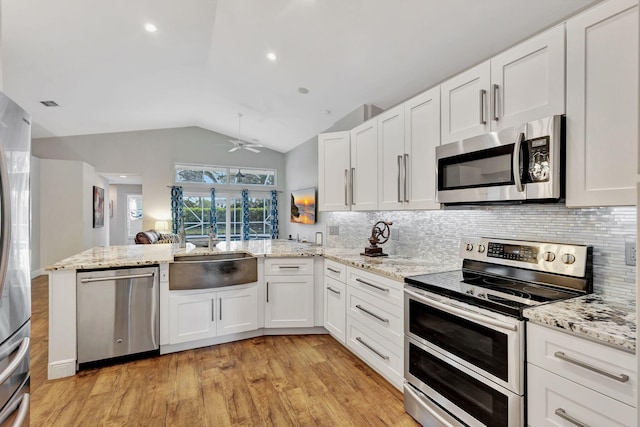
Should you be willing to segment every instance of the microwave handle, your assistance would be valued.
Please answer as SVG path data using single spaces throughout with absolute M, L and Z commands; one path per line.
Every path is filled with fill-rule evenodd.
M 512 158 L 512 168 L 516 190 L 519 192 L 524 192 L 524 188 L 520 171 L 521 149 L 522 143 L 524 140 L 525 136 L 523 132 L 521 132 L 516 139 Z

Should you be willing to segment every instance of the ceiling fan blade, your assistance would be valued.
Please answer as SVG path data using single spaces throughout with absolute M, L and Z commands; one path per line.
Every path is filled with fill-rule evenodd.
M 264 147 L 262 144 L 249 144 L 245 146 L 248 147 L 257 148 Z
M 238 146 L 236 146 L 232 148 L 228 151 L 230 152 L 234 152 L 240 149 L 242 147 Z
M 261 151 L 256 149 L 255 149 L 250 146 L 245 146 L 242 148 L 246 148 L 244 149 L 251 151 L 255 153 L 259 153 Z
M 230 142 L 235 146 L 239 146 L 241 145 L 241 141 L 239 140 L 229 140 L 229 142 Z

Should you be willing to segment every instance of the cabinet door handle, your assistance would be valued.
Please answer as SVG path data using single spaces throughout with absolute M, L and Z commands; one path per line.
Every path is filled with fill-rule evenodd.
M 327 286 L 327 290 L 328 290 L 335 294 L 340 295 L 340 291 L 337 290 L 332 288 L 333 287 Z
M 387 288 L 381 287 L 365 281 L 359 278 L 356 278 L 355 280 L 360 283 L 374 288 L 381 291 L 385 292 L 389 292 L 389 289 Z
M 384 360 L 389 360 L 389 356 L 387 356 L 383 354 L 364 341 L 361 337 L 355 337 L 356 341 L 357 341 L 375 354 L 379 357 Z
M 613 374 L 602 369 L 591 365 L 579 360 L 572 358 L 568 356 L 563 352 L 558 351 L 554 353 L 555 357 L 567 362 L 607 377 L 623 383 L 629 381 L 629 376 L 622 374 Z
M 384 323 L 389 323 L 389 319 L 386 319 L 366 309 L 359 305 L 354 306 L 359 310 L 380 321 Z
M 345 169 L 344 178 L 344 202 L 345 206 L 348 206 L 348 169 Z
M 266 285 L 266 302 L 269 303 L 269 282 L 267 282 Z
M 499 86 L 498 84 L 494 84 L 492 93 L 493 99 L 493 118 L 494 122 L 499 120 L 498 112 L 499 92 Z
M 332 268 L 331 267 L 327 267 L 326 269 L 331 272 L 338 274 L 340 273 L 340 271 Z
M 220 298 L 219 301 L 219 318 L 222 322 L 222 298 Z
M 480 121 L 479 121 L 481 125 L 486 125 L 487 123 L 485 117 L 485 110 L 486 94 L 486 90 L 482 89 L 480 90 L 479 103 L 479 113 Z
M 354 198 L 354 191 L 355 183 L 354 185 L 355 179 L 355 168 L 351 168 L 351 181 L 350 185 L 351 189 L 351 204 L 354 205 L 356 204 Z
M 213 299 L 211 299 L 211 310 L 212 308 L 211 321 L 214 322 L 215 322 L 215 300 Z
M 401 167 L 402 161 L 402 156 L 398 154 L 397 159 L 397 165 L 398 169 L 397 176 L 397 201 L 398 203 L 402 203 L 401 189 L 401 175 L 402 165 Z
M 404 194 L 405 200 L 403 200 L 407 203 L 409 202 L 408 185 L 408 164 L 409 154 L 404 153 Z
M 567 414 L 565 410 L 563 408 L 559 408 L 555 410 L 555 414 L 559 417 L 579 427 L 588 427 L 590 426 L 578 420 Z

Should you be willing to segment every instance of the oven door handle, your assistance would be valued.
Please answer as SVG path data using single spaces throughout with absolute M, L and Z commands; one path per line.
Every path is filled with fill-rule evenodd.
M 510 324 L 463 308 L 454 307 L 450 305 L 435 301 L 412 291 L 405 289 L 404 292 L 408 295 L 417 300 L 451 314 L 457 315 L 468 320 L 473 320 L 485 323 L 499 328 L 513 331 L 517 331 L 518 329 L 517 325 Z
M 417 395 L 417 393 L 413 390 L 405 383 L 403 387 L 405 392 L 410 394 L 419 405 L 426 411 L 437 421 L 444 427 L 455 427 L 446 420 L 432 408 L 424 403 L 421 397 Z

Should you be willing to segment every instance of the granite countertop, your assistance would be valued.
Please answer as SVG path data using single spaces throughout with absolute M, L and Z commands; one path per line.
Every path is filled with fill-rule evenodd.
M 524 316 L 534 323 L 553 327 L 630 352 L 636 352 L 636 334 L 637 316 L 635 308 L 635 299 L 624 299 L 595 294 L 585 296 L 529 308 L 524 311 Z
M 361 249 L 328 248 L 312 244 L 286 240 L 252 240 L 248 241 L 220 242 L 212 249 L 189 246 L 181 249 L 175 244 L 133 245 L 100 247 L 96 247 L 62 260 L 51 266 L 46 267 L 46 271 L 108 268 L 115 267 L 147 265 L 173 262 L 175 256 L 202 255 L 220 253 L 249 253 L 258 257 L 304 257 L 323 256 L 329 259 L 401 281 L 407 276 L 458 269 L 458 263 L 447 266 L 429 260 L 395 256 L 372 258 L 359 255 Z
M 441 261 L 431 261 L 427 259 L 421 259 L 410 257 L 403 257 L 395 255 L 390 255 L 387 257 L 368 257 L 360 255 L 362 249 L 324 248 L 323 255 L 326 258 L 337 262 L 373 272 L 396 280 L 404 281 L 404 277 L 422 274 L 454 270 L 461 268 L 458 260 L 449 265 L 443 265 Z

